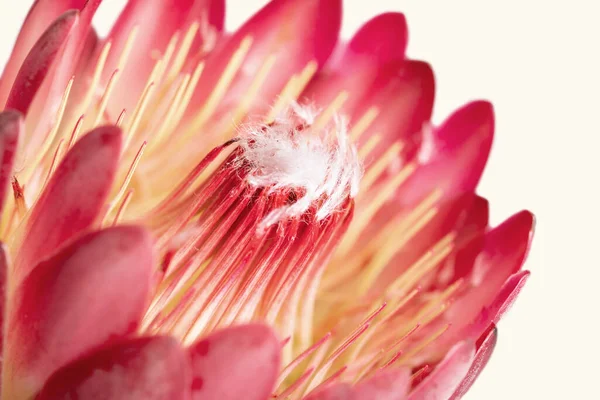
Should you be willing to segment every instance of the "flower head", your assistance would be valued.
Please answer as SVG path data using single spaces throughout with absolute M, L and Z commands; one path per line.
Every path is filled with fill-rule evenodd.
M 488 202 L 474 193 L 491 147 L 494 125 L 493 108 L 480 100 L 462 107 L 438 127 L 430 122 L 435 85 L 430 65 L 405 58 L 407 31 L 404 17 L 396 12 L 381 15 L 366 23 L 348 43 L 337 43 L 341 17 L 341 0 L 273 0 L 233 34 L 223 34 L 223 0 L 130 0 L 106 39 L 97 37 L 90 24 L 100 0 L 37 0 L 28 16 L 0 81 L 0 173 L 1 295 L 3 303 L 2 399 L 269 399 L 460 399 L 491 355 L 497 336 L 496 325 L 530 274 L 520 270 L 531 239 L 533 216 L 524 210 L 493 229 L 488 226 Z

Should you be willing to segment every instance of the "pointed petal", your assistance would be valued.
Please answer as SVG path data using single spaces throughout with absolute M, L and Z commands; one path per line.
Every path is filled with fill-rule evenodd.
M 383 370 L 366 381 L 359 384 L 355 389 L 355 398 L 363 400 L 401 400 L 405 399 L 410 389 L 411 381 L 411 375 L 410 370 L 406 369 Z
M 302 400 L 360 400 L 356 396 L 352 386 L 346 383 L 339 383 L 316 391 L 307 396 Z
M 264 400 L 270 396 L 274 387 L 280 365 L 280 342 L 269 327 L 261 325 L 244 325 L 226 329 L 216 333 L 193 345 L 189 350 L 191 355 L 193 368 L 192 400 L 235 400 L 239 399 L 252 400 Z
M 367 165 L 374 160 L 378 159 L 392 144 L 399 141 L 404 146 L 400 160 L 401 165 L 405 163 L 407 159 L 412 158 L 421 141 L 421 132 L 424 125 L 431 117 L 435 93 L 435 81 L 433 72 L 429 64 L 421 61 L 410 60 L 403 62 L 389 64 L 379 70 L 375 80 L 371 86 L 369 92 L 357 107 L 358 112 L 352 122 L 356 123 L 370 108 L 375 107 L 379 112 L 376 118 L 361 137 L 359 142 L 363 144 L 374 135 L 379 135 L 382 139 L 366 161 Z
M 472 343 L 466 342 L 462 342 L 451 349 L 447 355 L 427 378 L 417 386 L 413 392 L 409 395 L 408 400 L 446 400 L 451 396 L 467 374 L 475 356 L 475 347 Z
M 14 109 L 26 115 L 35 96 L 55 62 L 58 58 L 62 57 L 68 42 L 70 36 L 75 30 L 74 28 L 79 19 L 79 13 L 73 10 L 71 10 L 62 15 L 49 27 L 35 44 L 24 61 L 15 79 L 6 104 L 6 108 Z
M 472 271 L 465 279 L 465 288 L 462 294 L 454 300 L 448 309 L 434 327 L 449 324 L 450 326 L 441 339 L 428 348 L 427 352 L 434 355 L 442 354 L 451 346 L 459 341 L 467 339 L 474 340 L 478 338 L 488 329 L 491 324 L 495 324 L 514 301 L 529 275 L 528 271 L 519 271 L 526 257 L 532 237 L 534 219 L 531 213 L 525 211 L 515 215 L 486 234 L 482 250 L 475 260 Z
M 341 56 L 328 64 L 327 68 L 315 76 L 301 96 L 302 99 L 308 99 L 319 108 L 325 108 L 343 91 L 348 92 L 348 98 L 341 108 L 340 113 L 358 118 L 362 115 L 354 115 L 357 107 L 362 102 L 376 76 L 386 63 L 403 60 L 407 41 L 408 32 L 404 15 L 399 13 L 388 13 L 374 17 L 358 30 L 349 43 L 345 45 Z M 357 113 L 363 113 L 367 109 L 359 109 Z
M 393 61 L 403 60 L 408 40 L 408 29 L 405 16 L 403 14 L 395 12 L 390 12 L 378 15 L 370 20 L 361 27 L 350 41 L 346 50 L 346 54 L 359 55 L 367 56 L 376 60 L 377 64 L 381 65 Z
M 69 82 L 72 78 L 89 34 L 91 21 L 100 0 L 90 0 L 81 11 L 73 10 L 68 11 L 58 18 L 45 32 L 32 48 L 20 69 L 12 87 L 6 106 L 19 111 L 26 115 L 26 136 L 23 140 L 23 159 L 35 158 L 35 152 L 41 151 L 42 145 L 52 127 L 56 123 L 57 113 Z
M 38 0 L 35 1 L 24 22 L 15 44 L 11 55 L 0 79 L 0 109 L 4 108 L 9 92 L 22 64 L 34 45 L 51 24 L 63 14 L 69 10 L 77 10 L 81 11 L 85 8 L 97 8 L 101 0 Z
M 15 111 L 8 110 L 0 113 L 0 214 L 2 213 L 6 199 L 7 192 L 12 175 L 15 156 L 18 148 L 18 144 L 24 128 L 24 122 L 21 114 Z
M 494 129 L 494 113 L 491 103 L 483 101 L 478 101 L 467 104 L 457 111 L 444 122 L 441 127 L 423 130 L 423 141 L 417 159 L 419 163 L 419 168 L 401 188 L 397 193 L 397 197 L 403 205 L 409 206 L 419 201 L 436 188 L 443 190 L 445 197 L 453 197 L 461 193 L 470 192 L 474 190 L 482 174 L 490 152 Z
M 74 362 L 54 373 L 35 400 L 66 400 L 71 399 L 92 400 L 185 400 L 189 399 L 190 373 L 188 356 L 175 339 L 167 337 L 153 337 L 149 338 L 138 338 L 106 348 Z
M 9 308 L 7 337 L 4 355 L 4 371 L 3 384 L 4 398 L 21 398 L 36 392 L 53 371 L 94 348 L 120 339 L 125 335 L 135 332 L 146 307 L 149 293 L 152 267 L 152 242 L 147 232 L 141 228 L 121 226 L 89 234 L 72 243 L 57 254 L 39 264 L 14 292 Z
M 65 157 L 56 170 L 47 186 L 34 206 L 28 222 L 15 266 L 18 277 L 24 277 L 31 269 L 36 262 L 49 255 L 58 247 L 78 234 L 90 228 L 102 209 L 111 188 L 119 160 L 122 137 L 120 129 L 112 125 L 95 129 L 77 142 Z
M 135 40 L 128 57 L 118 84 L 114 89 L 112 99 L 109 105 L 111 113 L 117 116 L 123 109 L 132 112 L 138 99 L 141 95 L 157 59 L 156 54 L 164 54 L 173 35 L 179 31 L 181 36 L 185 35 L 192 23 L 197 22 L 206 25 L 201 28 L 189 52 L 189 56 L 196 56 L 202 50 L 202 46 L 213 38 L 203 37 L 202 33 L 212 29 L 216 35 L 223 28 L 225 7 L 224 0 L 130 0 L 127 4 L 113 27 L 106 40 L 111 42 L 111 51 L 104 69 L 104 84 L 106 84 L 117 67 L 129 37 L 134 27 L 138 29 Z
M 491 328 L 483 337 L 481 342 L 478 347 L 475 357 L 466 376 L 449 400 L 460 400 L 467 392 L 473 384 L 487 364 L 492 355 L 494 349 L 497 341 L 497 330 L 495 326 L 491 326 Z
M 222 104 L 228 109 L 234 108 L 246 93 L 258 71 L 271 55 L 275 56 L 275 61 L 266 80 L 261 87 L 254 99 L 250 113 L 266 109 L 270 106 L 293 74 L 301 72 L 310 61 L 316 61 L 319 66 L 323 65 L 332 51 L 337 41 L 341 22 L 341 0 L 275 0 L 270 2 L 229 38 L 208 59 L 197 91 L 192 99 L 190 111 L 195 114 L 213 91 L 232 57 L 246 38 L 251 38 L 252 42 L 243 64 L 229 88 Z

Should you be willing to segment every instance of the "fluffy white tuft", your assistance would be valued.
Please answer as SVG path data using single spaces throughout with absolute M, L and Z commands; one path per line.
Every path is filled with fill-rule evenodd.
M 262 222 L 260 229 L 266 228 L 284 219 L 302 215 L 318 200 L 317 220 L 321 220 L 339 209 L 348 196 L 356 197 L 363 170 L 355 148 L 348 136 L 347 124 L 343 117 L 336 116 L 332 122 L 317 132 L 312 127 L 316 113 L 309 107 L 295 104 L 270 125 L 248 125 L 243 127 L 240 144 L 243 150 L 244 158 L 250 169 L 246 180 L 253 186 L 269 188 L 271 192 L 283 188 L 293 188 L 302 189 L 303 196 L 298 198 L 293 204 L 273 210 Z

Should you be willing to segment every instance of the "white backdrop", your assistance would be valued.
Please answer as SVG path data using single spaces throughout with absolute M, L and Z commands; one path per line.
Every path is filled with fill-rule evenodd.
M 600 10 L 598 0 L 504 0 L 346 0 L 343 34 L 347 38 L 368 17 L 386 10 L 404 11 L 408 19 L 410 33 L 409 56 L 431 62 L 436 73 L 437 93 L 434 120 L 438 123 L 455 108 L 473 98 L 486 98 L 493 101 L 497 115 L 496 141 L 479 192 L 491 200 L 492 223 L 496 224 L 522 207 L 534 211 L 538 218 L 536 237 L 527 266 L 533 273 L 516 305 L 500 324 L 500 338 L 494 357 L 466 399 L 600 399 L 598 384 L 598 319 L 600 303 L 600 262 L 597 252 L 600 236 L 598 232 L 600 197 L 598 193 L 600 166 L 598 159 L 600 130 L 597 116 L 600 111 L 600 29 L 596 20 Z M 32 0 L 0 0 L 0 67 L 5 62 L 19 28 Z M 227 26 L 234 29 L 266 0 L 229 0 Z M 96 21 L 100 32 L 105 32 L 125 0 L 105 0 Z

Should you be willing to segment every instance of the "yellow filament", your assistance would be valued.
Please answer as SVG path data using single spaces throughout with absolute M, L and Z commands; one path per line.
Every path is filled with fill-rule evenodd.
M 377 179 L 385 170 L 398 156 L 404 146 L 401 142 L 395 142 L 368 170 L 365 174 L 361 182 L 361 190 L 363 193 L 368 191 Z
M 133 194 L 133 190 L 129 190 L 126 195 L 122 203 L 117 212 L 113 221 L 113 226 L 116 226 L 120 221 L 124 213 L 132 198 Z
M 105 223 L 109 215 L 125 193 L 138 165 L 143 154 L 147 143 L 144 142 L 137 153 L 129 170 L 119 191 L 111 202 L 106 213 L 104 219 Z
M 238 122 L 246 115 L 259 91 L 267 78 L 276 61 L 276 54 L 271 54 L 265 61 L 259 69 L 250 86 L 244 95 L 235 113 L 234 119 L 234 124 Z
M 426 224 L 430 222 L 437 213 L 437 209 L 431 209 L 427 212 L 410 226 L 407 231 L 400 236 L 392 235 L 388 241 L 388 244 L 377 252 L 367 268 L 365 273 L 360 281 L 359 293 L 363 294 L 367 292 L 384 269 L 398 252 L 403 248 L 405 244 L 421 230 Z M 406 225 L 414 221 L 406 220 Z M 401 228 L 407 228 L 405 226 Z
M 357 217 L 353 222 L 347 234 L 342 241 L 339 247 L 340 254 L 346 253 L 352 246 L 358 238 L 360 234 L 376 213 L 393 194 L 402 183 L 413 173 L 416 168 L 415 164 L 408 164 L 385 184 L 376 194 L 376 196 L 370 201 L 365 209 Z
M 111 76 L 107 84 L 107 86 L 101 98 L 96 117 L 94 121 L 94 126 L 98 126 L 100 123 L 104 115 L 104 113 L 108 104 L 108 101 L 120 76 L 120 70 L 116 69 Z
M 112 44 L 109 40 L 104 46 L 101 52 L 92 77 L 91 83 L 86 93 L 84 100 L 82 104 L 82 110 L 87 110 L 89 107 L 92 101 L 101 78 Z
M 294 74 L 286 84 L 279 95 L 275 104 L 271 109 L 265 120 L 266 123 L 272 122 L 291 101 L 297 99 L 308 84 L 318 69 L 318 63 L 314 60 L 309 62 L 299 74 Z
M 406 353 L 401 356 L 394 364 L 398 364 L 401 360 L 403 361 L 409 359 L 414 356 L 420 352 L 440 337 L 449 329 L 450 325 L 445 325 L 436 331 L 427 338 L 421 342 L 415 347 Z
M 179 73 L 184 65 L 192 45 L 195 39 L 200 27 L 200 23 L 196 21 L 197 22 L 192 23 L 183 38 L 181 45 L 178 50 L 174 58 L 170 69 L 167 75 L 167 82 L 172 81 Z
M 27 164 L 26 169 L 20 174 L 24 182 L 29 180 L 32 174 L 46 155 L 46 154 L 50 149 L 56 137 L 63 118 L 67 103 L 73 84 L 74 79 L 72 77 L 68 83 L 64 93 L 63 94 L 61 102 L 56 115 L 56 122 L 44 141 L 40 150 L 35 152 L 35 158 L 33 162 Z
M 189 75 L 185 75 L 182 80 L 169 107 L 168 108 L 156 133 L 152 138 L 152 143 L 153 147 L 158 145 L 162 140 L 169 130 L 169 128 L 177 121 L 174 117 L 177 113 L 181 103 L 183 99 L 183 97 L 191 78 Z
M 61 155 L 64 144 L 64 139 L 61 139 L 58 144 L 52 162 L 50 166 L 43 187 L 42 185 L 42 190 L 40 190 L 40 194 L 43 190 L 43 189 L 48 183 L 56 166 Z
M 434 268 L 437 264 L 451 253 L 454 248 L 453 244 L 456 234 L 452 232 L 445 236 L 437 243 L 390 285 L 386 291 L 390 293 L 402 290 L 403 291 L 409 290 L 426 274 Z
M 357 141 L 360 137 L 369 127 L 374 121 L 376 119 L 380 112 L 379 108 L 373 106 L 368 109 L 352 128 L 350 132 L 350 136 L 353 141 Z
M 139 26 L 136 25 L 132 28 L 126 41 L 123 50 L 120 55 L 117 65 L 117 69 L 122 71 L 125 67 L 131 51 L 135 42 L 135 40 L 139 31 Z
M 349 93 L 346 91 L 342 91 L 336 96 L 325 110 L 318 115 L 316 119 L 311 128 L 316 132 L 324 128 L 334 116 L 338 112 L 349 97 Z
M 358 155 L 360 159 L 365 160 L 366 158 L 374 149 L 381 140 L 382 138 L 380 134 L 376 134 L 372 136 L 371 136 L 367 142 L 362 146 L 361 147 L 358 152 Z M 361 185 L 362 187 L 362 182 Z
M 220 77 L 215 87 L 209 96 L 201 111 L 195 118 L 188 129 L 188 132 L 195 132 L 207 121 L 217 108 L 220 102 L 227 92 L 228 89 L 239 69 L 240 69 L 253 41 L 252 37 L 246 36 L 241 42 L 237 50 L 235 51 L 230 60 Z

